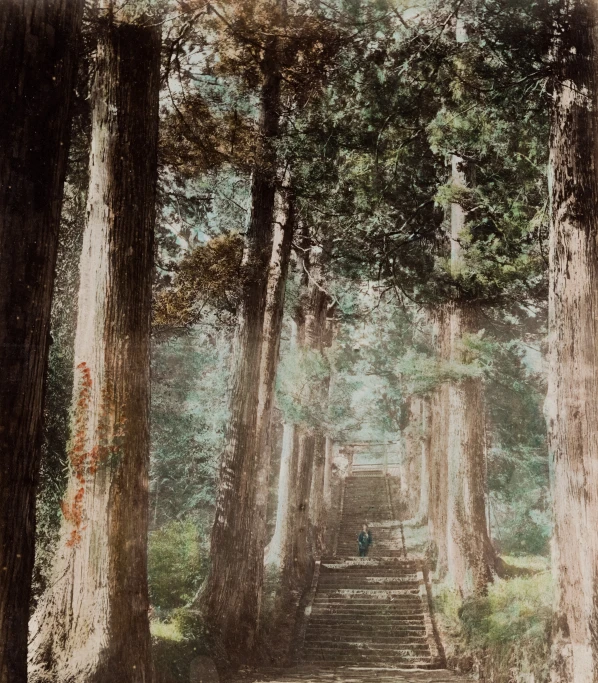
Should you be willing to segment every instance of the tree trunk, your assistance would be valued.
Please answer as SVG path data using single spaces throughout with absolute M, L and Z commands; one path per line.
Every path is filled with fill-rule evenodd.
M 295 488 L 291 543 L 291 556 L 293 560 L 289 582 L 292 589 L 300 592 L 304 586 L 308 575 L 311 561 L 310 524 L 310 498 L 315 449 L 315 436 L 304 427 L 297 427 L 298 468 Z
M 412 396 L 408 401 L 408 425 L 404 432 L 405 446 L 403 460 L 401 482 L 401 499 L 400 503 L 404 519 L 410 519 L 414 517 L 418 509 L 421 489 L 422 439 L 422 399 Z
M 310 522 L 312 533 L 312 553 L 315 557 L 319 557 L 322 553 L 325 529 L 324 485 L 325 481 L 326 453 L 326 438 L 320 429 L 315 431 L 314 440 L 314 458 L 312 480 L 310 496 Z
M 598 680 L 598 535 L 598 305 L 598 194 L 597 163 L 598 122 L 596 116 L 598 101 L 598 8 L 594 2 L 571 1 L 562 3 L 564 23 L 554 50 L 556 68 L 551 127 L 551 210 L 549 324 L 549 342 L 550 360 L 546 408 L 553 475 L 554 534 L 553 539 L 553 569 L 556 580 L 556 591 L 553 639 L 552 682 L 557 683 L 592 683 Z
M 50 313 L 61 204 L 67 157 L 71 104 L 78 49 L 83 3 L 79 0 L 67 3 L 56 0 L 4 0 L 0 5 L 0 371 L 3 379 L 0 397 L 0 454 L 2 475 L 0 479 L 0 565 L 3 569 L 0 584 L 0 683 L 26 682 L 28 624 L 35 537 L 35 498 L 40 459 L 44 382 L 48 353 Z
M 157 160 L 160 33 L 154 26 L 105 20 L 100 23 L 95 80 L 92 95 L 92 133 L 87 218 L 81 261 L 75 353 L 75 380 L 72 415 L 69 482 L 62 508 L 64 516 L 51 586 L 40 602 L 32 626 L 32 679 L 65 683 L 147 682 L 152 680 L 147 581 L 148 470 L 149 460 L 149 341 Z
M 427 523 L 428 519 L 430 499 L 430 481 L 429 464 L 432 436 L 430 428 L 431 418 L 431 412 L 430 399 L 426 397 L 422 399 L 422 426 L 421 441 L 420 489 L 418 509 L 415 520 L 415 523 L 419 525 Z
M 270 429 L 273 399 L 279 356 L 279 351 L 283 317 L 286 284 L 291 251 L 294 222 L 294 208 L 287 181 L 277 196 L 277 205 L 275 213 L 274 234 L 268 279 L 261 357 L 257 423 L 256 431 L 257 443 L 258 470 L 256 500 L 256 515 L 253 532 L 256 536 L 251 549 L 258 555 L 252 565 L 252 570 L 258 573 L 243 579 L 254 582 L 259 588 L 258 609 L 261 604 L 261 591 L 263 583 L 263 569 L 267 532 L 267 513 L 269 490 L 269 479 L 271 460 Z
M 451 382 L 449 389 L 449 409 L 448 480 L 448 539 L 447 550 L 449 579 L 463 596 L 484 594 L 488 583 L 493 580 L 496 562 L 495 554 L 489 538 L 486 514 L 486 465 L 485 460 L 483 383 L 480 378 L 469 377 Z M 468 363 L 467 350 L 463 345 L 463 335 L 478 330 L 476 309 L 459 302 L 451 313 L 451 359 L 456 363 Z
M 329 510 L 332 504 L 332 491 L 333 467 L 336 445 L 332 438 L 327 436 L 326 438 L 325 453 L 324 489 L 323 499 L 325 511 Z
M 496 557 L 489 538 L 485 504 L 486 480 L 483 382 L 481 378 L 467 377 L 449 383 L 448 472 L 447 541 L 448 578 L 462 595 L 484 594 L 488 583 L 492 581 L 496 564 Z M 449 307 L 450 360 L 457 365 L 471 363 L 470 355 L 464 343 L 464 336 L 478 332 L 479 326 L 476 305 L 457 299 Z M 460 241 L 466 220 L 466 213 L 460 204 L 454 202 L 451 206 L 451 265 L 454 276 L 458 275 L 463 263 Z M 452 184 L 459 189 L 466 185 L 464 162 L 459 156 L 452 156 Z
M 216 649 L 233 664 L 240 663 L 253 647 L 258 625 L 263 557 L 254 547 L 260 535 L 253 533 L 258 492 L 259 462 L 258 413 L 263 332 L 267 301 L 268 273 L 272 247 L 276 157 L 274 140 L 278 133 L 281 78 L 276 56 L 276 38 L 272 37 L 268 42 L 262 64 L 263 80 L 261 92 L 260 137 L 251 190 L 251 214 L 246 237 L 244 264 L 246 275 L 244 289 L 238 311 L 238 322 L 233 349 L 234 364 L 231 383 L 230 416 L 224 452 L 221 459 L 215 518 L 211 539 L 211 565 L 205 584 L 198 597 Z
M 283 428 L 283 436 L 278 487 L 277 510 L 275 531 L 266 551 L 265 565 L 275 568 L 280 575 L 292 565 L 291 542 L 293 519 L 293 510 L 292 501 L 296 485 L 298 458 L 298 450 L 295 437 L 296 429 L 294 424 L 285 421 Z
M 322 355 L 324 347 L 330 343 L 331 339 L 326 321 L 329 298 L 321 285 L 321 267 L 312 249 L 307 267 L 309 272 L 306 283 L 305 322 L 304 347 Z M 313 439 L 313 445 L 307 448 L 312 455 L 312 475 L 311 488 L 309 496 L 309 509 L 311 552 L 315 557 L 321 552 L 323 538 L 322 534 L 324 521 L 323 514 L 324 479 L 325 471 L 325 437 L 322 431 L 322 427 L 318 425 L 313 428 L 313 435 L 304 438 Z M 329 377 L 314 387 L 314 400 L 317 405 L 323 405 L 328 394 L 329 388 Z
M 432 553 L 436 562 L 436 575 L 443 578 L 447 570 L 447 514 L 448 442 L 449 408 L 449 384 L 441 383 L 435 390 L 431 398 L 430 417 L 430 426 L 431 438 L 428 462 L 429 494 L 429 507 L 428 526 Z M 450 345 L 447 307 L 442 307 L 437 314 L 434 323 L 436 350 L 441 363 L 449 359 Z

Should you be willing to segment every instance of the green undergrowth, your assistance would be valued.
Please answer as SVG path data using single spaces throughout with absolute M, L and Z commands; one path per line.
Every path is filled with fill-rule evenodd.
M 440 585 L 435 587 L 435 609 L 443 632 L 448 663 L 451 668 L 473 669 L 479 674 L 480 680 L 496 683 L 531 680 L 535 683 L 544 683 L 548 681 L 549 642 L 553 588 L 547 558 L 535 556 L 503 558 L 510 567 L 515 567 L 530 573 L 504 580 L 498 580 L 489 587 L 487 597 L 461 600 L 457 593 L 446 586 Z
M 203 578 L 205 565 L 202 555 L 206 551 L 201 547 L 199 531 L 195 522 L 191 519 L 170 521 L 159 528 L 150 532 L 148 548 L 148 573 L 151 602 L 161 617 L 173 609 L 187 604 L 194 596 Z
M 168 621 L 152 620 L 151 624 L 152 644 L 156 683 L 188 683 L 191 663 L 198 654 L 202 654 L 200 646 L 192 640 L 184 637 L 175 620 Z

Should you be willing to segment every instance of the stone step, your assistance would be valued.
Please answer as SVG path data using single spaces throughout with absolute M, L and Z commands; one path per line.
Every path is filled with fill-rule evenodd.
M 438 665 L 430 655 L 427 656 L 416 653 L 411 654 L 398 652 L 395 656 L 374 656 L 373 653 L 359 655 L 358 653 L 345 655 L 332 651 L 327 651 L 323 650 L 319 652 L 306 652 L 302 658 L 305 663 L 307 661 L 317 663 L 322 662 L 333 663 L 339 666 L 357 666 L 399 668 L 438 668 Z
M 329 576 L 344 576 L 353 578 L 372 577 L 378 576 L 383 577 L 413 577 L 417 575 L 418 571 L 417 567 L 385 566 L 377 566 L 373 564 L 365 564 L 362 566 L 340 565 L 342 564 L 332 565 L 327 563 L 321 566 L 320 573 L 322 577 Z M 375 562 L 375 558 L 367 557 L 368 560 Z
M 347 600 L 354 599 L 356 600 L 362 598 L 373 601 L 392 601 L 401 596 L 419 596 L 419 585 L 415 583 L 405 583 L 397 582 L 399 587 L 390 589 L 364 588 L 327 588 L 317 592 L 317 598 L 343 599 Z
M 397 596 L 392 600 L 384 600 L 378 599 L 374 600 L 368 599 L 364 596 L 358 599 L 350 598 L 331 598 L 324 596 L 317 596 L 312 604 L 320 606 L 324 605 L 328 605 L 332 608 L 345 608 L 349 607 L 354 608 L 370 607 L 374 611 L 407 607 L 413 604 L 421 605 L 421 599 L 415 594 L 410 596 Z
M 343 638 L 363 641 L 382 642 L 423 642 L 428 643 L 426 632 L 418 631 L 414 631 L 406 629 L 402 631 L 373 631 L 357 629 L 351 630 L 346 627 L 340 628 L 331 626 L 329 627 L 315 627 L 307 631 L 305 635 L 306 641 L 329 640 L 340 642 Z
M 357 602 L 350 601 L 337 602 L 321 601 L 315 600 L 313 606 L 322 607 L 323 603 L 328 603 L 331 609 L 350 609 L 359 611 L 363 611 L 375 613 L 385 613 L 391 611 L 399 611 L 403 609 L 408 609 L 413 605 L 422 606 L 421 598 L 412 596 L 390 601 L 383 601 L 379 600 L 374 602 L 365 600 Z
M 411 615 L 380 617 L 375 617 L 356 619 L 353 615 L 347 616 L 341 615 L 334 617 L 329 614 L 316 615 L 310 619 L 310 626 L 331 628 L 350 627 L 354 629 L 372 630 L 376 630 L 382 626 L 390 629 L 395 628 L 417 628 L 424 625 L 424 620 L 423 615 Z
M 320 670 L 332 670 L 336 671 L 339 667 L 349 667 L 356 666 L 360 668 L 365 668 L 374 672 L 379 671 L 384 673 L 395 670 L 422 670 L 431 671 L 441 669 L 440 663 L 428 660 L 424 661 L 412 660 L 407 660 L 396 662 L 392 662 L 385 661 L 379 662 L 370 660 L 366 663 L 356 663 L 349 661 L 321 658 L 310 660 L 303 658 L 303 664 L 317 665 Z M 406 679 L 398 679 L 395 674 L 391 679 L 385 679 L 390 682 L 397 683 L 401 680 L 406 682 Z M 349 678 L 340 680 L 350 681 L 352 683 L 360 679 L 353 675 Z M 314 679 L 312 676 L 305 679 L 311 683 Z M 469 679 L 458 679 L 464 681 Z M 369 677 L 367 680 L 372 681 Z
M 336 643 L 333 641 L 327 641 L 320 644 L 306 644 L 304 651 L 306 655 L 313 653 L 319 653 L 323 651 L 327 653 L 335 652 L 343 656 L 367 654 L 372 654 L 377 657 L 402 657 L 409 655 L 416 657 L 431 657 L 430 650 L 427 644 L 423 645 L 417 645 L 393 643 L 386 643 L 385 646 L 379 643 L 372 644 L 366 643 L 356 643 L 348 644 Z
M 371 638 L 364 638 L 354 635 L 341 641 L 332 634 L 323 634 L 318 637 L 314 634 L 306 638 L 304 646 L 306 649 L 313 646 L 317 647 L 332 644 L 341 648 L 363 645 L 379 647 L 381 649 L 397 649 L 410 648 L 416 651 L 424 651 L 429 654 L 429 647 L 428 642 L 424 639 L 420 639 L 407 637 L 399 638 L 388 638 L 385 640 L 375 640 Z

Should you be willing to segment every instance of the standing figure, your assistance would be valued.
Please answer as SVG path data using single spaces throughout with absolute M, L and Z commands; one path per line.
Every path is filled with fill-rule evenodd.
M 364 557 L 368 555 L 369 548 L 373 541 L 371 532 L 369 530 L 367 523 L 364 523 L 361 531 L 358 537 L 358 549 L 360 557 Z

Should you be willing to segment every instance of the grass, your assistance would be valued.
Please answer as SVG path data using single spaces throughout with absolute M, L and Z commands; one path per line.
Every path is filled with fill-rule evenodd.
M 152 637 L 152 643 L 153 657 L 156 676 L 155 683 L 188 683 L 189 679 L 191 663 L 197 656 L 205 653 L 201 643 L 188 638 L 181 632 L 177 620 L 167 621 L 153 619 L 150 623 L 150 629 Z
M 150 631 L 153 638 L 174 642 L 180 642 L 183 640 L 183 636 L 175 622 L 166 622 L 158 620 L 152 620 L 150 623 Z

